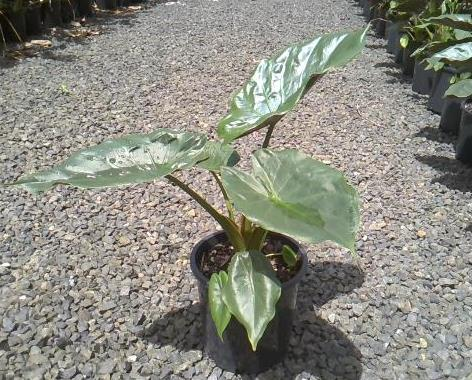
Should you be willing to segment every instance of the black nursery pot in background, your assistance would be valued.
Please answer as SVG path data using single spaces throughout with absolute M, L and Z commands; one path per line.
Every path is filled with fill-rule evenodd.
M 387 52 L 393 54 L 396 63 L 401 63 L 403 55 L 403 49 L 400 44 L 400 39 L 403 34 L 402 30 L 405 23 L 403 22 L 389 22 L 387 25 Z
M 26 26 L 25 11 L 21 10 L 22 11 L 10 11 L 6 12 L 6 16 L 9 21 L 9 23 L 2 19 L 2 24 L 1 24 L 6 40 L 9 41 L 20 42 L 25 39 L 27 34 L 26 30 Z M 0 37 L 0 45 L 1 43 L 1 35 Z
M 440 127 L 444 131 L 450 133 L 457 134 L 459 130 L 461 118 L 462 110 L 462 106 L 463 100 L 461 99 L 451 97 L 447 97 L 444 99 L 444 103 L 441 114 Z
M 117 8 L 117 0 L 96 0 L 96 3 L 99 9 L 106 10 L 112 10 Z
M 92 1 L 90 0 L 77 0 L 77 7 L 78 15 L 81 17 L 87 17 L 92 15 L 93 14 L 92 5 Z
M 462 104 L 462 114 L 459 131 L 459 134 L 456 146 L 456 158 L 461 161 L 468 164 L 472 164 L 472 99 L 467 101 Z
M 415 65 L 414 69 L 413 78 L 412 89 L 416 92 L 423 95 L 428 95 L 431 93 L 433 82 L 434 75 L 434 71 L 425 69 L 426 66 L 421 62 L 415 61 Z
M 43 4 L 42 9 L 43 19 L 43 23 L 46 28 L 51 28 L 56 26 L 60 26 L 62 23 L 62 19 L 61 2 L 58 0 L 53 1 L 47 1 Z
M 363 14 L 369 21 L 372 20 L 374 14 L 373 1 L 371 0 L 366 0 L 363 6 Z
M 435 72 L 434 77 L 432 88 L 428 105 L 428 109 L 434 112 L 439 114 L 442 110 L 444 105 L 444 95 L 450 85 L 450 81 L 457 71 L 451 67 L 445 66 L 442 70 Z
M 402 50 L 402 70 L 403 74 L 409 76 L 413 76 L 414 71 L 415 67 L 415 59 L 410 55 L 416 50 L 417 46 L 413 45 L 409 46 L 411 45 L 408 46 Z
M 269 234 L 269 238 L 274 237 L 281 240 L 283 244 L 290 246 L 301 258 L 302 264 L 297 274 L 287 282 L 282 283 L 282 289 L 281 296 L 277 304 L 275 316 L 269 324 L 254 353 L 249 342 L 245 329 L 233 316 L 223 335 L 223 342 L 218 335 L 208 307 L 208 280 L 199 268 L 203 254 L 210 251 L 215 245 L 227 242 L 226 232 L 220 231 L 211 234 L 196 244 L 192 251 L 190 261 L 192 271 L 198 283 L 201 311 L 203 319 L 203 334 L 206 353 L 214 360 L 218 367 L 226 370 L 253 374 L 262 372 L 283 360 L 288 348 L 296 305 L 298 287 L 307 267 L 307 257 L 305 252 L 295 240 L 280 234 Z
M 386 19 L 385 21 L 386 16 L 385 11 L 379 8 L 374 8 L 374 17 L 375 21 L 374 23 L 376 35 L 380 37 L 385 37 L 386 33 Z
M 29 35 L 35 35 L 40 34 L 42 29 L 41 12 L 41 8 L 39 4 L 35 4 L 30 6 L 26 11 L 25 15 L 26 25 L 26 33 Z

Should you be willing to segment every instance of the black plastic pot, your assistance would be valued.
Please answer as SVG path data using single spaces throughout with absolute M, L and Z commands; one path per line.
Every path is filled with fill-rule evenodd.
M 402 29 L 405 23 L 403 22 L 398 22 L 390 23 L 390 21 L 387 25 L 387 52 L 393 54 L 396 63 L 401 63 L 403 55 L 403 49 L 400 44 L 400 39 L 403 34 Z
M 96 3 L 98 8 L 104 10 L 112 10 L 117 8 L 117 0 L 95 0 Z
M 93 14 L 92 5 L 92 1 L 90 0 L 77 0 L 77 5 L 78 15 L 81 17 L 87 17 L 92 15 Z
M 364 2 L 363 9 L 363 14 L 369 21 L 372 20 L 374 14 L 373 1 L 371 0 L 367 0 Z
M 62 19 L 61 2 L 58 0 L 52 0 L 51 2 L 47 1 L 48 2 L 43 3 L 42 11 L 43 17 L 43 25 L 47 28 L 51 28 L 56 26 L 60 26 L 62 23 Z
M 23 40 L 25 39 L 27 34 L 26 30 L 26 26 L 25 11 L 19 11 L 15 12 L 11 11 L 6 12 L 6 16 L 10 23 L 6 22 L 2 23 L 2 29 L 5 35 L 5 39 L 8 41 L 20 42 L 20 39 Z
M 365 4 L 367 1 L 368 0 L 359 0 L 359 4 L 363 9 L 365 5 Z
M 450 79 L 458 72 L 454 69 L 446 66 L 442 70 L 435 72 L 433 82 L 432 88 L 428 105 L 428 109 L 434 112 L 439 114 L 442 110 L 444 105 L 444 95 L 450 85 Z
M 375 30 L 376 34 L 379 36 L 384 38 L 386 35 L 386 19 L 385 21 L 386 16 L 385 11 L 378 8 L 377 7 L 374 11 L 374 19 L 376 19 L 375 24 L 374 22 Z
M 41 14 L 41 9 L 39 5 L 35 5 L 28 8 L 25 13 L 26 31 L 27 35 L 35 35 L 40 34 L 42 29 Z
M 451 97 L 447 97 L 444 99 L 444 103 L 441 114 L 440 127 L 442 130 L 449 133 L 458 134 L 459 129 L 460 125 L 462 110 L 462 106 L 463 100 L 461 99 Z
M 268 235 L 281 239 L 283 243 L 291 247 L 302 258 L 302 264 L 298 273 L 290 280 L 282 284 L 281 296 L 276 307 L 276 315 L 270 323 L 258 344 L 256 352 L 252 351 L 246 332 L 243 326 L 233 317 L 227 327 L 223 335 L 223 341 L 219 338 L 208 307 L 208 279 L 199 269 L 203 254 L 211 250 L 216 244 L 226 242 L 227 238 L 225 232 L 219 231 L 209 235 L 196 244 L 192 251 L 190 259 L 191 269 L 198 283 L 201 311 L 203 319 L 203 328 L 202 335 L 205 342 L 205 352 L 214 360 L 218 367 L 232 372 L 259 373 L 264 371 L 283 360 L 288 348 L 296 305 L 298 287 L 307 267 L 307 257 L 305 252 L 296 241 L 288 237 L 275 233 Z
M 428 95 L 431 93 L 433 82 L 434 75 L 434 71 L 425 69 L 425 65 L 417 61 L 416 60 L 414 69 L 413 78 L 412 89 L 416 92 L 423 95 Z
M 62 22 L 65 23 L 69 23 L 74 20 L 78 12 L 77 7 L 77 2 L 74 0 L 63 0 L 61 6 Z
M 402 71 L 404 75 L 411 76 L 413 75 L 415 67 L 415 59 L 410 55 L 416 50 L 416 46 L 407 46 L 409 47 L 403 49 L 402 52 Z
M 456 146 L 456 158 L 461 161 L 468 164 L 472 164 L 472 112 L 471 110 L 472 100 L 468 100 L 462 104 L 462 114 L 459 131 L 459 134 Z

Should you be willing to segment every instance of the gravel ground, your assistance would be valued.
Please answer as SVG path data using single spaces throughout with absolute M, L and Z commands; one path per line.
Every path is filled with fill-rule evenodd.
M 454 160 L 453 139 L 437 130 L 439 118 L 426 110 L 426 98 L 415 95 L 384 50 L 384 41 L 370 35 L 367 49 L 358 61 L 320 81 L 297 109 L 280 123 L 272 145 L 297 147 L 345 171 L 360 191 L 363 200 L 362 227 L 358 243 L 358 260 L 332 245 L 309 246 L 310 269 L 300 288 L 298 316 L 286 361 L 258 378 L 264 379 L 470 379 L 472 375 L 471 170 Z M 0 378 L 69 378 L 239 379 L 243 377 L 219 370 L 202 352 L 196 285 L 190 273 L 188 257 L 192 246 L 216 225 L 186 195 L 163 182 L 119 190 L 83 191 L 61 187 L 38 199 L 14 189 L 0 189 L 0 313 Z M 65 158 L 72 151 L 120 134 L 164 127 L 213 132 L 217 121 L 225 114 L 230 95 L 244 82 L 259 60 L 291 43 L 318 33 L 364 25 L 358 7 L 347 0 L 250 0 L 182 1 L 161 4 L 127 18 L 119 18 L 103 24 L 103 33 L 82 43 L 53 41 L 58 48 L 0 71 L 0 175 L 3 182 Z M 214 188 L 208 177 L 189 178 L 196 187 L 211 193 Z M 244 158 L 261 137 L 254 135 L 240 146 Z

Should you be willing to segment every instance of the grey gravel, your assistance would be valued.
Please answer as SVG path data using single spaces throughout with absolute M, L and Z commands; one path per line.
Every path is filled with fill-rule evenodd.
M 468 379 L 472 374 L 471 170 L 454 160 L 454 139 L 436 129 L 440 119 L 426 110 L 427 99 L 411 92 L 411 86 L 385 52 L 384 41 L 370 35 L 366 51 L 355 63 L 322 79 L 294 112 L 282 121 L 274 136 L 273 146 L 296 147 L 346 172 L 362 196 L 362 223 L 356 259 L 330 244 L 309 247 L 310 267 L 299 293 L 299 312 L 286 361 L 258 377 L 263 379 Z M 62 187 L 38 198 L 10 188 L 0 188 L 0 379 L 32 378 L 215 379 L 247 379 L 219 369 L 202 353 L 197 288 L 190 274 L 188 256 L 193 244 L 217 226 L 183 194 L 164 182 L 118 190 L 83 191 Z M 20 175 L 58 162 L 74 150 L 124 133 L 150 131 L 158 126 L 214 133 L 216 122 L 225 114 L 230 95 L 245 81 L 258 61 L 291 43 L 326 31 L 363 26 L 359 8 L 349 1 L 295 0 L 183 0 L 155 6 L 127 17 L 111 18 L 101 26 L 101 34 L 80 42 L 53 39 L 53 50 L 0 70 L 0 181 L 14 181 Z M 215 188 L 210 177 L 183 174 L 196 187 L 213 195 Z M 255 135 L 238 146 L 244 158 L 263 136 Z M 210 194 L 210 199 L 221 206 L 221 200 Z

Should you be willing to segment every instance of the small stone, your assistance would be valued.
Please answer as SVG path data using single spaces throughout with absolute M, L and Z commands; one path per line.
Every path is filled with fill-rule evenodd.
M 336 314 L 332 313 L 333 314 L 329 314 L 327 319 L 329 319 L 327 320 L 331 323 L 334 323 L 336 319 Z
M 73 378 L 76 375 L 77 371 L 77 367 L 75 366 L 73 366 L 68 368 L 60 370 L 61 377 L 65 379 L 69 379 Z
M 125 286 L 121 288 L 120 292 L 120 296 L 129 296 L 130 292 L 130 288 L 129 286 Z
M 104 312 L 112 309 L 116 307 L 117 306 L 115 302 L 110 300 L 109 300 L 100 304 L 99 309 L 102 312 Z
M 417 231 L 417 236 L 420 238 L 425 238 L 427 234 L 426 233 L 425 231 L 420 229 L 420 230 Z
M 419 347 L 422 348 L 426 348 L 428 347 L 428 343 L 427 342 L 424 338 L 420 338 L 419 341 Z
M 409 300 L 400 300 L 399 302 L 398 300 L 397 306 L 399 310 L 406 314 L 411 312 L 412 308 L 411 304 Z
M 118 238 L 118 242 L 120 246 L 126 246 L 130 244 L 131 244 L 131 240 L 126 236 L 123 236 L 123 235 Z
M 137 356 L 135 355 L 130 355 L 129 357 L 128 355 L 127 361 L 131 363 L 132 363 L 136 362 L 137 358 Z
M 98 374 L 103 375 L 109 374 L 112 373 L 115 367 L 115 363 L 113 359 L 107 359 L 99 364 L 98 369 Z
M 5 317 L 4 319 L 3 317 L 3 329 L 7 332 L 12 332 L 16 327 L 16 323 L 15 323 L 9 318 Z

